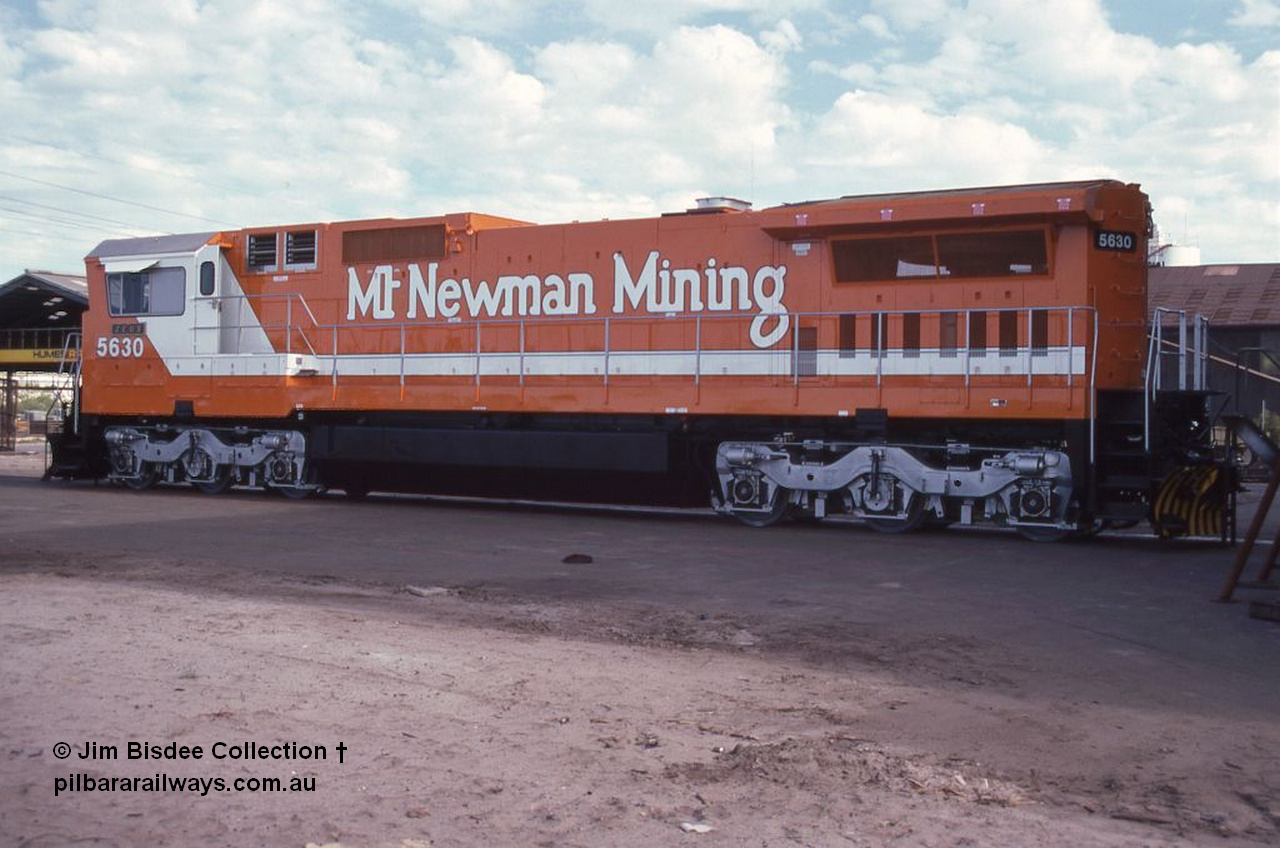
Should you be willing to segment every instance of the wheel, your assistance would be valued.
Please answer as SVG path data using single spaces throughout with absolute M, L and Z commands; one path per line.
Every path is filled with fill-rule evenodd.
M 859 482 L 855 482 L 855 504 L 861 503 L 860 517 L 873 529 L 880 533 L 897 534 L 914 531 L 923 524 L 925 517 L 925 498 L 911 490 L 893 473 L 882 473 L 876 477 L 861 477 Z
M 295 470 L 295 456 L 288 452 L 275 452 L 261 465 L 263 485 L 266 489 L 277 492 L 287 498 L 294 499 L 304 499 L 319 493 L 320 487 L 314 485 L 315 476 L 314 469 L 309 466 Z
M 1077 531 L 1050 526 L 1040 526 L 1018 525 L 1015 530 L 1024 538 L 1036 542 L 1055 542 L 1064 540 L 1072 536 Z
M 742 524 L 753 527 L 767 527 L 777 523 L 789 513 L 790 499 L 788 490 L 777 486 L 771 486 L 770 502 L 766 511 L 747 511 L 735 510 L 731 513 Z
M 230 468 L 222 468 L 217 474 L 214 479 L 205 481 L 190 481 L 193 487 L 204 494 L 215 495 L 223 493 L 230 489 L 235 482 Z
M 1020 525 L 1015 528 L 1019 534 L 1030 541 L 1041 542 L 1055 542 L 1074 539 L 1075 540 L 1090 538 L 1111 527 L 1111 522 L 1107 519 L 1094 517 L 1085 513 L 1074 503 L 1069 509 L 1067 518 L 1076 522 L 1075 529 L 1065 529 L 1053 526 Z
M 298 500 L 306 499 L 318 493 L 317 489 L 311 487 L 291 485 L 268 484 L 269 489 L 289 499 Z
M 149 463 L 143 463 L 140 469 L 137 477 L 123 479 L 122 483 L 128 488 L 135 491 L 140 491 L 148 489 L 152 487 L 156 484 L 158 478 L 158 474 L 155 466 Z
M 910 532 L 919 528 L 924 522 L 923 499 L 918 496 L 912 495 L 907 505 L 905 517 L 883 517 L 863 516 L 864 520 L 869 527 L 878 532 L 886 534 L 898 534 Z

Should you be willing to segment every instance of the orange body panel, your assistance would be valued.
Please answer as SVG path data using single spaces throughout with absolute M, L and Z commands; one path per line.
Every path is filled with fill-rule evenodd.
M 159 315 L 108 304 L 108 275 L 125 275 L 148 258 L 142 249 L 99 251 L 86 260 L 91 305 L 83 320 L 86 340 L 84 411 L 104 415 L 169 416 L 185 404 L 198 418 L 279 418 L 300 410 L 510 411 L 535 413 L 838 416 L 878 407 L 894 418 L 1086 419 L 1094 388 L 1139 388 L 1145 333 L 1147 200 L 1137 187 L 1112 181 L 839 199 L 739 213 L 724 212 L 541 226 L 475 214 L 263 228 L 214 234 L 196 251 L 151 254 L 157 268 L 183 268 L 183 312 Z M 1045 264 L 984 274 L 941 265 L 942 246 L 970 238 L 1044 244 Z M 858 264 L 894 240 L 933 248 L 931 274 L 899 259 L 893 276 L 842 283 L 837 261 Z M 277 262 L 250 268 L 249 238 L 266 245 L 276 238 Z

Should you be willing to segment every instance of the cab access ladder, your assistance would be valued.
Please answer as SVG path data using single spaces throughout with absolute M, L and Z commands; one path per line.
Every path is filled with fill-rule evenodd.
M 46 438 L 46 469 L 42 479 L 92 476 L 88 469 L 89 455 L 80 424 L 83 356 L 81 331 L 73 331 L 66 334 L 61 352 L 57 374 L 59 378 L 49 412 L 59 411 L 61 416 L 49 415 L 50 426 Z M 61 421 L 55 431 L 53 422 Z

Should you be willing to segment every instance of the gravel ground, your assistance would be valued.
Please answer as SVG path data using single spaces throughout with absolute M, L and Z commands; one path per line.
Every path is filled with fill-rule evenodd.
M 1149 645 L 1118 645 L 1108 663 L 1075 680 L 1021 619 L 1027 643 L 971 634 L 943 619 L 926 632 L 875 621 L 860 627 L 785 608 L 770 612 L 673 602 L 559 596 L 476 580 L 413 584 L 340 573 L 292 574 L 205 556 L 124 553 L 89 543 L 34 541 L 18 500 L 45 490 L 16 486 L 0 492 L 0 835 L 21 846 L 95 845 L 593 846 L 708 845 L 1146 846 L 1273 845 L 1280 841 L 1280 740 L 1275 653 L 1254 658 L 1256 704 L 1203 670 L 1202 690 L 1121 696 L 1135 663 L 1153 661 Z M 325 758 L 230 758 L 227 751 L 248 744 L 325 747 Z M 128 759 L 130 744 L 202 746 L 202 759 Z M 39 474 L 37 454 L 0 457 L 0 478 Z M 235 791 L 237 779 L 279 778 L 290 791 Z M 224 788 L 175 790 L 173 779 L 225 780 Z M 1254 621 L 1250 638 L 1279 647 L 1274 625 Z M 117 758 L 79 756 L 93 745 L 116 747 Z M 100 519 L 86 513 L 64 519 L 82 527 Z M 166 782 L 166 791 L 146 791 L 144 779 Z M 116 785 L 87 791 L 85 777 Z

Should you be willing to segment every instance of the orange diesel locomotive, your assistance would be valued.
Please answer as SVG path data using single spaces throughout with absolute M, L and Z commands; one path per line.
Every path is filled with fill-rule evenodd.
M 1206 392 L 1148 393 L 1146 303 L 1147 197 L 1133 184 L 1093 181 L 839 198 L 753 210 L 742 201 L 711 197 L 686 212 L 647 219 L 542 225 L 477 214 L 300 225 L 103 242 L 86 258 L 91 307 L 84 317 L 83 387 L 78 422 L 56 443 L 54 473 L 101 473 L 134 488 L 184 480 L 209 493 L 249 484 L 300 496 L 331 486 L 357 496 L 372 488 L 624 501 L 703 501 L 750 524 L 769 524 L 788 514 L 852 513 L 885 532 L 912 529 L 924 521 L 1004 524 L 1040 540 L 1113 521 L 1205 522 L 1218 506 L 1198 498 L 1165 516 L 1154 513 L 1162 487 L 1179 469 L 1208 463 Z

